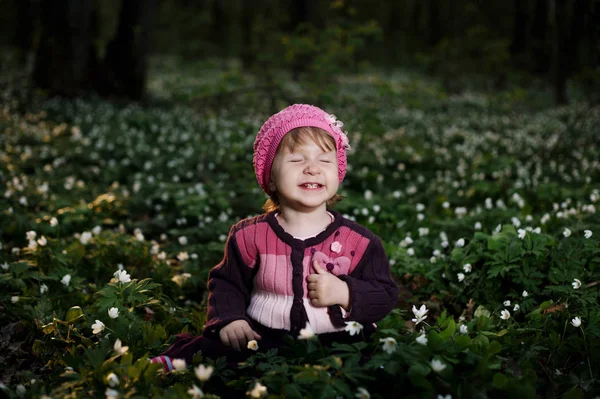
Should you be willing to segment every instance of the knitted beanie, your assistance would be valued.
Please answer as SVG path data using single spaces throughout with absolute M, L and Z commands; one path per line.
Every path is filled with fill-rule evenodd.
M 271 168 L 279 145 L 284 135 L 293 129 L 300 127 L 317 127 L 326 131 L 334 138 L 338 164 L 338 174 L 339 182 L 342 182 L 346 173 L 346 150 L 350 148 L 346 133 L 341 130 L 343 123 L 337 120 L 334 114 L 329 114 L 315 106 L 304 104 L 294 104 L 271 116 L 263 125 L 259 131 L 254 143 L 254 150 L 253 163 L 257 179 L 264 192 L 270 195 L 269 184 L 271 176 Z

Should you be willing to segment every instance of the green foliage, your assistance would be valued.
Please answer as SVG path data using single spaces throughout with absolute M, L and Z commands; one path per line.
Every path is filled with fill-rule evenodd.
M 376 333 L 353 344 L 322 345 L 316 340 L 289 340 L 279 350 L 258 351 L 235 370 L 223 359 L 209 359 L 198 353 L 192 363 L 215 367 L 209 381 L 199 381 L 192 369 L 163 375 L 146 359 L 162 352 L 180 332 L 200 333 L 204 327 L 207 272 L 222 258 L 224 241 L 231 225 L 244 217 L 259 213 L 265 198 L 257 187 L 250 160 L 254 136 L 267 116 L 265 95 L 239 96 L 219 109 L 200 105 L 120 106 L 96 100 L 48 100 L 24 115 L 7 106 L 0 116 L 0 147 L 0 178 L 7 183 L 0 187 L 0 349 L 0 360 L 15 366 L 2 375 L 8 397 L 42 397 L 106 397 L 106 389 L 116 389 L 122 397 L 188 397 L 193 383 L 209 397 L 241 397 L 263 383 L 271 397 L 355 397 L 361 387 L 375 397 L 384 397 L 390 389 L 411 398 L 451 397 L 592 397 L 599 394 L 600 324 L 599 297 L 600 265 L 600 221 L 596 209 L 600 196 L 599 148 L 595 136 L 600 114 L 586 104 L 555 109 L 521 108 L 521 102 L 537 93 L 515 90 L 492 96 L 475 92 L 449 96 L 439 82 L 397 72 L 385 77 L 371 71 L 337 80 L 338 96 L 328 97 L 327 108 L 345 122 L 353 149 L 337 210 L 373 230 L 382 238 L 394 276 L 403 290 L 397 309 L 380 322 Z M 158 98 L 182 101 L 222 90 L 239 90 L 256 76 L 232 72 L 226 77 L 212 65 L 179 66 L 165 62 L 156 68 L 149 87 Z M 311 60 L 307 67 L 335 64 L 351 58 L 349 33 L 338 19 L 328 29 L 288 40 L 315 40 L 292 44 Z M 426 304 L 428 316 L 416 324 L 411 309 Z M 299 98 L 322 96 L 322 92 L 299 89 Z M 363 38 L 375 32 L 355 32 Z

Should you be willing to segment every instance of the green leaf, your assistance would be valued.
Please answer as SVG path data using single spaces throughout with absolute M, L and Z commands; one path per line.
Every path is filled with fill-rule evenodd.
M 67 311 L 66 318 L 67 323 L 72 324 L 74 323 L 85 316 L 81 307 L 79 306 L 73 306 Z
M 291 383 L 289 384 L 284 385 L 283 389 L 284 397 L 288 397 L 293 399 L 295 398 L 302 399 L 303 396 L 301 392 L 296 384 Z
M 564 394 L 561 398 L 568 399 L 583 399 L 584 397 L 583 392 L 579 386 L 575 386 Z
M 458 335 L 454 337 L 455 346 L 456 345 L 458 349 L 458 351 L 461 351 L 469 347 L 471 343 L 471 340 L 468 335 Z
M 440 333 L 440 338 L 444 339 L 444 340 L 448 339 L 454 335 L 455 333 L 456 328 L 456 324 L 453 319 L 449 319 L 447 328 Z
M 502 345 L 497 341 L 493 341 L 489 343 L 489 345 L 486 350 L 486 354 L 490 357 L 494 356 L 502 350 Z
M 496 388 L 501 389 L 505 388 L 508 384 L 509 382 L 509 378 L 507 378 L 504 374 L 500 373 L 496 373 L 493 377 L 493 384 Z

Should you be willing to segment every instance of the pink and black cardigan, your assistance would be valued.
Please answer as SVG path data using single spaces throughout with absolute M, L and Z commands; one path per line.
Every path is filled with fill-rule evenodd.
M 347 321 L 356 321 L 364 325 L 374 323 L 385 317 L 395 306 L 398 295 L 398 288 L 391 276 L 388 260 L 379 238 L 366 228 L 342 216 L 333 210 L 334 221 L 322 232 L 316 236 L 303 240 L 297 239 L 285 232 L 278 222 L 273 212 L 242 220 L 232 227 L 226 242 L 224 259 L 210 271 L 208 283 L 208 314 L 204 334 L 215 336 L 221 328 L 235 320 L 246 319 L 251 325 L 256 322 L 271 329 L 288 330 L 294 337 L 309 322 L 315 333 L 319 334 L 343 330 Z M 350 314 L 337 305 L 324 308 L 314 307 L 307 297 L 306 277 L 313 272 L 312 259 L 316 259 L 326 268 L 348 284 L 350 293 Z

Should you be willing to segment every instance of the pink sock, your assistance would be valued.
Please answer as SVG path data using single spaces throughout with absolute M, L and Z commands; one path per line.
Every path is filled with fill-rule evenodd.
M 165 369 L 166 372 L 171 372 L 174 368 L 172 364 L 171 358 L 167 356 L 159 356 L 151 359 L 152 364 L 153 363 L 161 363 Z

